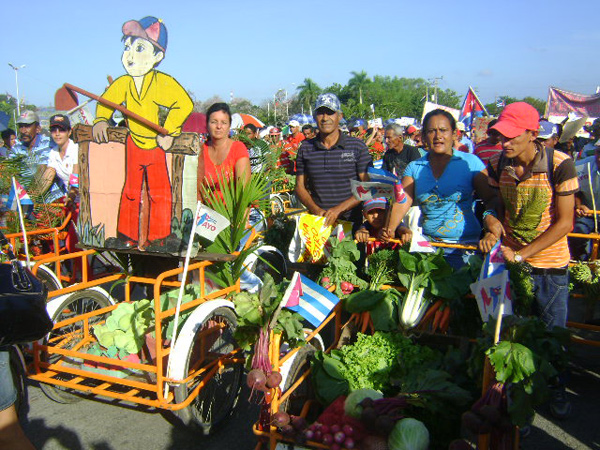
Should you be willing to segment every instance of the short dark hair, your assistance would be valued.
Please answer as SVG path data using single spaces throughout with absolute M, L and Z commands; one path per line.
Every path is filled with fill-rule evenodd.
M 306 125 L 302 126 L 301 130 L 304 132 L 305 130 L 309 130 L 313 131 L 314 129 L 312 125 L 310 124 L 304 124 Z
M 247 124 L 243 126 L 244 129 L 248 129 L 255 133 L 257 132 L 257 128 L 254 124 L 250 123 Z
M 1 138 L 4 140 L 6 140 L 10 138 L 10 136 L 15 135 L 16 137 L 16 132 L 13 130 L 9 128 L 7 128 L 1 132 Z
M 206 113 L 206 117 L 207 123 L 208 124 L 211 115 L 216 112 L 221 111 L 228 115 L 229 119 L 229 121 L 230 125 L 232 121 L 232 117 L 229 105 L 228 104 L 223 102 L 218 102 L 220 103 L 215 103 L 209 107 Z
M 440 115 L 445 117 L 449 120 L 453 133 L 456 129 L 456 121 L 452 114 L 447 111 L 438 108 L 438 109 L 433 110 L 426 114 L 423 120 L 422 126 L 423 130 L 427 130 L 428 123 L 431 118 Z

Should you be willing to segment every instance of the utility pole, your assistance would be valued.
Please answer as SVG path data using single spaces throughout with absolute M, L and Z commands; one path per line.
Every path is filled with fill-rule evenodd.
M 441 80 L 443 80 L 443 76 L 439 77 L 434 77 L 431 81 L 433 82 L 434 86 L 434 103 L 438 104 L 438 82 Z
M 15 71 L 16 88 L 17 100 L 17 114 L 20 118 L 20 98 L 19 94 L 18 75 L 18 70 L 19 70 L 25 67 L 25 65 L 22 65 L 18 67 L 10 63 L 7 64 Z

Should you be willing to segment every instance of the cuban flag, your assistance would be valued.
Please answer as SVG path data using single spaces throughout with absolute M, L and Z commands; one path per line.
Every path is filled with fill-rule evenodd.
M 459 114 L 459 121 L 463 122 L 466 129 L 472 129 L 473 121 L 478 117 L 483 117 L 484 115 L 488 115 L 487 111 L 484 106 L 480 101 L 471 86 L 469 89 L 467 93 Z
M 284 294 L 282 300 L 283 306 L 293 311 L 298 313 L 302 316 L 315 327 L 318 327 L 327 317 L 339 301 L 338 297 L 321 286 L 297 272 L 295 272 L 289 285 Z
M 17 212 L 17 208 L 18 210 L 17 198 L 21 205 L 22 206 L 33 205 L 33 201 L 32 201 L 27 193 L 20 183 L 16 180 L 14 180 L 9 193 L 7 203 L 7 208 Z M 16 186 L 16 191 L 14 190 Z
M 393 196 L 390 196 L 390 198 L 394 198 L 395 202 L 400 204 L 406 202 L 406 196 L 402 186 L 400 178 L 395 174 L 391 172 L 387 171 L 383 169 L 378 169 L 373 167 L 369 167 L 367 171 L 370 181 L 370 183 L 378 183 L 389 186 L 393 186 Z

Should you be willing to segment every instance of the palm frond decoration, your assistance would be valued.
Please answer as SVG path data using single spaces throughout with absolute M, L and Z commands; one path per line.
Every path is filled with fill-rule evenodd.
M 258 248 L 261 244 L 255 242 L 241 249 L 240 244 L 250 231 L 247 227 L 248 219 L 251 207 L 263 209 L 268 207 L 268 179 L 263 173 L 256 173 L 251 176 L 250 182 L 245 183 L 239 180 L 218 176 L 217 182 L 212 185 L 218 185 L 221 193 L 203 185 L 201 191 L 203 203 L 225 217 L 230 221 L 230 226 L 222 231 L 217 237 L 213 243 L 206 248 L 206 252 L 229 254 L 239 251 L 239 255 L 234 261 L 217 263 L 213 265 L 213 270 L 208 276 L 220 286 L 226 287 L 235 284 L 243 272 L 244 268 L 243 263 L 246 257 Z

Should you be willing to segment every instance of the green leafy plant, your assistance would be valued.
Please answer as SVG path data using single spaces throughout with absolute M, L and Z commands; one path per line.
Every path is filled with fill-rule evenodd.
M 565 350 L 571 340 L 569 330 L 557 327 L 549 331 L 541 320 L 533 317 L 525 318 L 508 316 L 503 319 L 503 325 L 500 342 L 494 346 L 492 340 L 495 322 L 484 324 L 484 336 L 478 339 L 469 362 L 469 370 L 474 379 L 481 380 L 485 355 L 487 355 L 495 371 L 496 381 L 507 384 L 511 402 L 508 409 L 512 422 L 517 425 L 523 426 L 533 413 L 533 408 L 545 402 L 549 395 L 549 387 L 558 375 L 566 369 L 568 362 L 568 354 Z
M 239 255 L 234 261 L 222 262 L 213 264 L 208 276 L 219 285 L 223 287 L 231 286 L 235 284 L 245 269 L 243 263 L 246 257 L 258 248 L 259 244 L 255 243 L 243 249 L 239 248 L 242 241 L 248 231 L 246 227 L 251 207 L 257 205 L 260 209 L 265 208 L 268 201 L 268 183 L 265 175 L 254 173 L 248 183 L 244 183 L 238 180 L 230 180 L 219 177 L 217 181 L 222 196 L 217 192 L 203 185 L 201 189 L 203 198 L 207 205 L 230 221 L 230 226 L 224 229 L 206 249 L 209 252 L 225 254 L 232 254 L 239 250 Z

